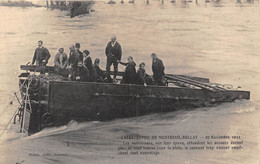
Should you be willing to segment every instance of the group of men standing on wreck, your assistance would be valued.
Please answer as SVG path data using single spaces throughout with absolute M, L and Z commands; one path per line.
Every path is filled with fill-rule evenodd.
M 117 83 L 116 77 L 118 73 L 118 63 L 126 66 L 124 75 L 121 83 L 129 84 L 152 85 L 159 85 L 163 86 L 166 85 L 166 81 L 164 77 L 164 66 L 162 60 L 159 59 L 155 53 L 151 53 L 152 61 L 152 66 L 153 76 L 148 75 L 145 70 L 145 64 L 143 61 L 139 66 L 138 72 L 136 69 L 136 64 L 131 56 L 127 57 L 127 62 L 121 62 L 122 50 L 120 44 L 116 41 L 116 36 L 112 36 L 110 41 L 107 45 L 105 51 L 107 58 L 106 69 L 106 73 L 100 69 L 99 65 L 100 63 L 100 59 L 96 58 L 93 65 L 89 50 L 80 51 L 80 44 L 78 43 L 69 47 L 70 51 L 69 56 L 64 52 L 64 48 L 59 48 L 58 52 L 55 56 L 54 61 L 54 73 L 66 77 L 70 77 L 71 80 L 75 81 L 96 82 L 100 82 Z M 43 47 L 43 41 L 39 40 L 38 43 L 38 47 L 35 51 L 32 62 L 32 65 L 35 64 L 42 67 L 41 71 L 42 75 L 45 71 L 45 67 L 51 55 L 50 54 L 47 48 Z M 113 64 L 114 71 L 113 80 L 110 74 L 110 69 Z

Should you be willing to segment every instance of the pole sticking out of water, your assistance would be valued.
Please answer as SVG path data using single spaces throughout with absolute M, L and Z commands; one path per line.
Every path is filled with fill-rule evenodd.
M 252 3 L 255 1 L 253 0 L 247 0 L 247 2 Z
M 53 9 L 54 9 L 54 5 L 53 0 L 50 0 L 50 8 Z
M 46 0 L 46 4 L 47 10 L 49 8 L 49 4 L 48 0 Z

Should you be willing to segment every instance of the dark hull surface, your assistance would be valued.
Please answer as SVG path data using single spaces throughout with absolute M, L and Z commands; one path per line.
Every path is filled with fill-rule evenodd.
M 132 117 L 152 113 L 172 111 L 180 109 L 189 109 L 199 107 L 208 106 L 212 104 L 224 102 L 230 102 L 236 99 L 249 99 L 250 93 L 246 91 L 233 91 L 229 90 L 225 91 L 212 91 L 200 89 L 155 86 L 149 86 L 145 87 L 141 85 L 113 84 L 84 82 L 65 82 L 49 81 L 49 83 L 43 87 L 37 88 L 37 94 L 31 94 L 32 108 L 28 132 L 33 132 L 38 131 L 47 126 L 57 126 L 66 124 L 71 120 L 84 121 L 97 120 L 102 121 L 117 118 Z M 34 105 L 33 100 L 34 98 L 36 100 Z M 32 91 L 36 91 L 36 89 L 32 89 Z M 43 83 L 38 85 L 43 86 Z
M 237 99 L 250 99 L 250 92 L 246 91 L 231 90 L 212 85 L 206 78 L 167 74 L 165 76 L 169 84 L 174 84 L 169 86 L 148 86 L 129 84 L 114 84 L 108 83 L 86 82 L 66 81 L 66 79 L 57 80 L 49 73 L 53 72 L 53 67 L 48 66 L 44 68 L 35 66 L 21 65 L 22 70 L 37 72 L 41 69 L 46 69 L 44 70 L 50 74 L 41 76 L 29 75 L 29 72 L 20 74 L 20 86 L 29 86 L 27 87 L 21 87 L 21 91 L 23 99 L 29 94 L 30 105 L 25 104 L 26 110 L 23 118 L 28 124 L 22 126 L 30 133 L 40 131 L 43 127 L 64 125 L 72 120 L 81 121 L 91 121 L 96 120 L 100 121 L 109 120 L 117 118 L 131 117 L 153 113 L 172 111 L 182 109 L 189 109 L 199 107 L 209 106 L 223 102 L 231 102 Z M 118 76 L 123 76 L 124 72 L 118 72 Z

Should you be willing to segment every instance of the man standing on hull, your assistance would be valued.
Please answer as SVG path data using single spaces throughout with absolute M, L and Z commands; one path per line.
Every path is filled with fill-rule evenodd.
M 75 52 L 79 54 L 78 55 L 79 59 L 78 57 L 79 61 L 83 63 L 83 57 L 84 59 L 83 54 L 80 50 L 80 43 L 75 43 Z
M 106 72 L 107 70 L 107 78 L 109 82 L 112 82 L 112 79 L 110 75 L 110 68 L 113 63 L 114 71 L 114 75 L 113 82 L 116 83 L 116 77 L 118 70 L 118 62 L 122 61 L 121 60 L 122 54 L 122 50 L 120 44 L 116 41 L 116 37 L 115 35 L 111 37 L 111 41 L 107 44 L 107 46 L 105 50 L 105 53 L 107 57 Z
M 160 86 L 164 86 L 166 85 L 166 81 L 164 77 L 165 73 L 164 72 L 165 68 L 163 63 L 162 60 L 159 59 L 155 53 L 153 53 L 151 54 L 152 60 L 152 65 L 153 77 L 155 84 Z
M 72 45 L 68 48 L 70 49 L 70 53 L 68 61 L 68 65 L 67 69 L 69 70 L 71 77 L 70 75 L 71 80 L 76 80 L 77 69 L 78 67 L 79 58 L 79 54 L 80 53 L 76 52 L 75 47 L 76 46 Z
M 36 65 L 39 66 L 40 66 L 40 67 L 41 71 L 40 69 L 41 74 L 44 74 L 45 73 L 46 65 L 47 64 L 50 57 L 50 54 L 47 48 L 43 47 L 43 41 L 39 40 L 38 43 L 38 48 L 36 48 L 33 58 L 32 63 L 33 66 L 36 60 Z

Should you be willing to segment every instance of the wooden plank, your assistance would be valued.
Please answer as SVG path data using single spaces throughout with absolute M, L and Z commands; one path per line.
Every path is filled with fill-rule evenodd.
M 220 90 L 225 90 L 223 89 L 222 89 L 212 86 L 208 84 L 203 83 L 193 80 L 187 79 L 176 76 L 172 76 L 166 75 L 165 77 L 169 79 L 178 81 L 189 84 L 205 89 L 213 91 Z
M 22 65 L 21 64 L 20 69 L 23 70 L 34 72 L 40 72 L 40 68 L 41 69 L 39 66 L 33 65 Z M 46 66 L 46 71 L 47 73 L 52 72 L 54 71 L 54 67 L 52 66 Z M 123 76 L 124 74 L 124 72 L 118 72 L 117 75 L 119 76 Z M 110 71 L 110 74 L 113 75 L 114 75 L 114 71 Z M 106 73 L 106 71 L 103 72 Z
M 23 129 L 27 131 L 28 133 L 29 129 L 29 125 L 30 121 L 31 113 L 29 110 L 25 109 L 25 112 L 24 117 L 26 117 L 22 120 L 24 120 Z
M 177 75 L 175 76 L 187 78 L 192 80 L 199 81 L 203 83 L 209 83 L 209 79 L 207 78 L 199 77 L 184 75 Z M 168 75 L 173 75 L 171 74 L 165 74 Z
M 200 77 L 196 77 L 185 75 L 179 75 L 169 74 L 165 74 L 168 76 L 180 76 L 188 78 L 192 80 L 200 81 L 201 82 L 205 83 L 209 83 L 209 79 Z M 30 71 L 35 72 L 40 72 L 40 70 L 39 66 L 33 65 L 21 65 L 20 68 L 22 70 Z M 47 72 L 52 72 L 54 71 L 54 67 L 52 66 L 46 66 L 46 72 L 49 73 Z M 124 72 L 119 71 L 117 75 L 119 76 L 123 76 L 124 74 Z M 114 71 L 110 71 L 110 75 L 114 75 Z M 106 71 L 103 72 L 106 73 Z
M 40 72 L 40 68 L 41 69 L 39 66 L 33 65 L 22 65 L 21 64 L 20 69 L 23 70 L 34 72 Z M 52 66 L 46 66 L 46 72 L 53 72 L 54 71 L 54 67 Z
M 169 80 L 168 78 L 167 83 L 168 81 L 168 87 L 169 85 L 169 84 L 173 84 L 174 86 L 172 87 L 179 87 L 184 88 L 184 87 L 197 89 L 201 89 L 201 87 L 196 86 L 186 83 L 174 80 Z
M 213 86 L 209 84 L 202 83 L 199 81 L 194 80 L 180 76 L 177 75 L 177 77 L 183 79 L 183 80 L 187 80 L 193 82 L 199 83 L 199 84 L 214 88 L 214 89 L 224 91 L 227 89 L 223 88 L 222 88 L 218 86 Z

